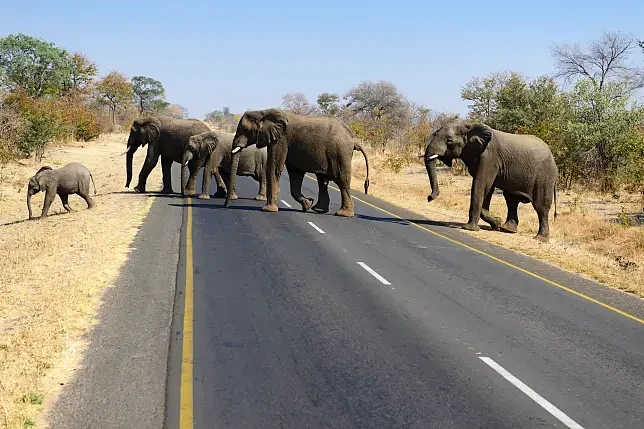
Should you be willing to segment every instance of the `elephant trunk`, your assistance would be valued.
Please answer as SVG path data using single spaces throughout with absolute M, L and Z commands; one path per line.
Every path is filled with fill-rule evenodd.
M 437 178 L 436 167 L 436 161 L 437 155 L 430 153 L 429 145 L 425 151 L 424 160 L 425 166 L 429 179 L 432 193 L 427 197 L 428 202 L 430 202 L 438 197 L 440 192 Z
M 185 191 L 189 178 L 190 173 L 188 168 L 188 164 L 193 158 L 193 154 L 189 151 L 185 151 L 182 159 L 181 166 L 181 186 L 182 192 L 185 196 Z
M 235 190 L 236 176 L 239 162 L 240 158 L 240 150 L 233 154 L 231 165 L 229 181 L 227 188 L 227 194 L 225 203 L 223 207 L 228 207 Z
M 29 189 L 27 195 L 27 204 L 29 220 L 33 218 L 32 214 L 31 199 L 33 193 L 31 189 Z
M 128 188 L 131 182 L 132 176 L 132 171 L 133 157 L 134 153 L 136 150 L 131 145 L 128 149 L 126 159 L 126 183 L 125 187 Z

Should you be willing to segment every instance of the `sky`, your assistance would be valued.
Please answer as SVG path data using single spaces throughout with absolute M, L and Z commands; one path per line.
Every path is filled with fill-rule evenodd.
M 8 2 L 0 8 L 0 37 L 19 32 L 48 40 L 73 52 L 82 52 L 97 64 L 102 75 L 117 69 L 127 76 L 144 75 L 160 80 L 165 85 L 167 101 L 185 106 L 191 117 L 202 119 L 206 113 L 229 106 L 234 113 L 280 106 L 282 94 L 302 91 L 312 103 L 322 91 L 342 95 L 364 80 L 389 80 L 409 99 L 435 110 L 466 114 L 468 105 L 460 98 L 460 88 L 473 77 L 504 70 L 513 70 L 531 77 L 554 71 L 550 48 L 555 43 L 582 44 L 600 37 L 603 31 L 622 31 L 644 40 L 644 1 L 549 0 L 533 1 L 398 1 L 327 0 L 308 3 L 304 1 L 171 1 L 77 1 L 32 0 Z

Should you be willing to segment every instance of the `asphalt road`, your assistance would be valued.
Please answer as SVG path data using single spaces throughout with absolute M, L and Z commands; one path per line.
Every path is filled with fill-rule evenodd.
M 366 203 L 355 200 L 356 219 L 333 217 L 339 205 L 339 193 L 333 190 L 330 214 L 300 213 L 289 191 L 286 171 L 282 176 L 279 214 L 258 211 L 263 203 L 251 199 L 257 192 L 257 183 L 248 178 L 237 178 L 239 199 L 228 209 L 223 209 L 223 200 L 172 199 L 165 203 L 173 209 L 191 210 L 191 241 L 186 241 L 186 225 L 183 232 L 167 384 L 166 428 L 178 428 L 181 415 L 194 415 L 194 428 L 499 428 L 644 428 L 644 324 L 558 286 L 563 285 L 642 319 L 643 302 L 474 239 L 455 229 L 418 219 L 417 223 L 442 237 L 410 224 L 410 215 L 356 192 Z M 317 196 L 317 182 L 305 179 L 305 195 Z M 179 408 L 181 387 L 193 387 L 182 403 L 190 407 Z M 193 340 L 192 356 L 184 355 L 187 335 Z M 184 318 L 187 290 L 191 317 Z M 187 261 L 193 275 L 189 281 L 184 273 Z M 185 318 L 190 324 L 190 333 L 183 332 Z M 369 205 L 375 204 L 396 215 L 388 214 Z

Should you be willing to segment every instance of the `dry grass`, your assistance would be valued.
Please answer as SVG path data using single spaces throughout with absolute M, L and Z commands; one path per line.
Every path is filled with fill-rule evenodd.
M 550 215 L 550 241 L 547 245 L 532 239 L 538 229 L 537 215 L 530 204 L 519 205 L 519 233 L 513 234 L 484 230 L 486 223 L 479 221 L 482 228 L 479 232 L 462 231 L 477 237 L 554 264 L 560 267 L 594 279 L 621 290 L 644 296 L 644 205 L 640 196 L 624 194 L 618 199 L 608 196 L 579 191 L 562 192 L 558 191 L 558 218 L 553 220 L 554 209 Z M 429 204 L 426 199 L 430 189 L 424 166 L 419 162 L 406 166 L 397 174 L 383 166 L 386 157 L 370 153 L 372 166 L 369 193 L 384 200 L 436 221 L 467 223 L 468 218 L 471 178 L 468 174 L 455 176 L 449 169 L 440 169 L 438 176 L 441 192 L 440 197 Z M 364 160 L 360 154 L 354 154 L 352 187 L 361 190 L 365 175 Z M 500 194 L 493 197 L 490 211 L 504 219 L 507 213 L 504 197 Z
M 125 180 L 125 158 L 119 155 L 124 151 L 126 135 L 110 135 L 88 144 L 72 144 L 49 151 L 40 165 L 30 161 L 0 166 L 0 265 L 3 269 L 0 279 L 0 428 L 20 428 L 33 426 L 42 407 L 56 394 L 60 384 L 66 382 L 79 362 L 83 351 L 82 334 L 91 327 L 104 290 L 113 283 L 128 254 L 130 245 L 154 198 L 132 193 L 123 193 Z M 71 161 L 80 162 L 89 168 L 95 179 L 97 192 L 95 209 L 87 210 L 85 202 L 78 196 L 70 196 L 70 204 L 74 212 L 66 214 L 58 197 L 50 209 L 50 218 L 27 222 L 26 187 L 28 179 L 42 164 L 57 168 Z M 149 180 L 151 191 L 162 188 L 160 167 L 154 170 Z M 41 192 L 32 198 L 35 216 L 39 214 L 44 196 Z M 135 174 L 137 174 L 145 156 L 145 150 L 135 155 Z

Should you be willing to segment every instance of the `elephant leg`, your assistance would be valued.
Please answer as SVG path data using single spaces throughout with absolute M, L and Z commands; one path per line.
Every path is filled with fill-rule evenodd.
M 329 210 L 330 198 L 328 192 L 328 184 L 329 180 L 327 176 L 323 174 L 316 173 L 318 184 L 319 191 L 318 196 L 318 200 L 316 204 L 312 208 L 312 210 L 318 213 L 327 213 Z
M 189 173 L 189 177 L 186 186 L 186 191 L 185 189 L 186 194 L 193 194 L 194 196 L 196 186 L 195 184 L 197 175 L 202 165 L 200 161 L 196 160 L 192 160 L 188 163 Z
M 493 186 L 494 176 L 485 165 L 479 164 L 478 168 L 473 179 L 471 190 L 469 217 L 468 223 L 463 226 L 464 229 L 472 231 L 478 231 L 479 229 L 478 222 L 481 217 L 481 213 L 483 208 L 483 202 Z
M 43 205 L 41 214 L 41 218 L 47 217 L 48 211 L 56 196 L 56 191 L 55 186 L 50 185 L 47 189 Z
M 88 193 L 81 192 L 77 194 L 86 201 L 89 210 L 90 209 L 91 209 L 96 205 L 95 202 Z
M 68 201 L 69 195 L 67 194 L 60 194 L 59 196 L 61 200 L 62 204 L 66 211 L 71 212 L 72 210 L 70 206 Z
M 481 218 L 491 226 L 493 230 L 498 230 L 502 222 L 502 218 L 492 215 L 489 209 L 490 203 L 493 196 L 495 189 L 493 185 L 489 191 L 486 195 L 483 201 L 481 213 Z
M 171 171 L 172 159 L 168 158 L 164 156 L 161 156 L 162 175 L 163 183 L 163 187 L 160 193 L 168 194 L 173 192 L 172 188 L 171 179 Z
M 506 201 L 507 209 L 508 209 L 507 218 L 504 224 L 500 226 L 501 231 L 509 233 L 517 233 L 519 221 L 518 216 L 518 211 L 519 199 L 515 196 L 508 192 L 504 192 L 504 196 Z
M 549 213 L 552 205 L 553 197 L 553 193 L 549 192 L 545 192 L 545 190 L 540 190 L 539 195 L 534 200 L 532 205 L 537 214 L 539 222 L 539 229 L 537 235 L 533 238 L 544 243 L 549 242 Z
M 267 162 L 266 166 L 267 176 L 267 199 L 266 203 L 261 210 L 268 212 L 278 212 L 277 197 L 279 190 L 279 180 L 286 160 L 287 152 L 287 148 L 277 147 L 277 149 L 274 144 L 267 147 Z
M 313 204 L 313 199 L 304 197 L 301 191 L 302 184 L 305 173 L 304 171 L 297 168 L 292 165 L 286 165 L 289 176 L 291 195 L 295 200 L 301 204 L 303 213 L 309 210 Z
M 256 195 L 255 200 L 262 201 L 266 201 L 267 197 L 266 196 L 266 176 L 264 172 L 263 172 L 258 175 L 259 176 L 254 177 L 259 183 L 259 188 L 257 196 Z M 279 194 L 279 190 L 278 188 L 278 192 Z
M 217 189 L 213 197 L 216 198 L 225 198 L 227 194 L 227 188 L 226 184 L 229 180 L 229 175 L 221 167 L 214 169 L 213 174 L 215 178 L 215 182 L 217 187 Z
M 340 173 L 340 179 L 335 182 L 338 186 L 341 194 L 341 207 L 335 214 L 336 216 L 349 217 L 354 217 L 354 205 L 350 193 L 350 186 L 351 174 L 349 169 L 349 173 Z
M 139 174 L 139 181 L 137 185 L 134 189 L 137 192 L 141 193 L 146 192 L 146 186 L 147 178 L 158 162 L 159 154 L 157 154 L 152 146 L 149 146 L 145 161 L 143 166 Z

